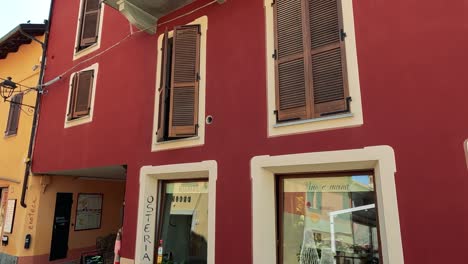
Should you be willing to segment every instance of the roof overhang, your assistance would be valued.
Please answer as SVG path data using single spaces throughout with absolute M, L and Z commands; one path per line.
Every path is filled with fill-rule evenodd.
M 98 179 L 121 180 L 126 180 L 126 165 L 115 165 L 113 166 L 109 166 L 90 168 L 64 170 L 45 172 L 36 172 L 37 175 L 60 176 L 70 176 L 82 178 Z
M 44 35 L 46 28 L 46 24 L 20 24 L 15 28 L 0 39 L 0 59 L 5 59 L 9 53 L 16 52 L 18 51 L 21 45 L 30 44 L 33 40 L 24 34 L 34 37 Z
M 197 0 L 104 0 L 105 3 L 122 13 L 131 23 L 140 29 L 152 34 L 156 33 L 156 25 L 158 19 L 180 8 L 196 1 Z M 227 0 L 215 0 L 220 4 L 225 2 Z

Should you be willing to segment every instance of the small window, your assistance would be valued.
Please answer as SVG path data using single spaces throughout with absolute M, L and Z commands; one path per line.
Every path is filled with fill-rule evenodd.
M 281 176 L 278 180 L 278 236 L 280 240 L 278 256 L 279 264 L 308 263 L 381 263 L 380 250 L 380 242 L 376 201 L 376 196 L 372 173 L 355 173 L 338 173 L 334 174 Z
M 98 38 L 99 32 L 99 28 L 101 12 L 101 5 L 100 0 L 82 0 L 82 12 L 80 17 L 79 30 L 78 45 L 76 49 L 78 51 L 82 50 L 96 43 Z
M 336 0 L 310 0 L 306 1 L 296 0 L 276 0 L 274 4 L 275 51 L 273 55 L 275 59 L 276 83 L 276 116 L 277 122 L 319 118 L 349 112 L 350 99 L 348 90 L 345 46 L 344 39 L 346 35 L 343 30 L 343 22 L 340 1 Z
M 21 106 L 23 98 L 23 93 L 19 93 L 12 97 L 10 104 L 9 114 L 6 128 L 5 135 L 6 136 L 16 135 L 18 130 L 20 114 L 21 112 Z
M 166 32 L 163 41 L 161 67 L 161 77 L 158 92 L 159 102 L 158 111 L 157 142 L 167 141 L 182 138 L 192 137 L 197 135 L 198 131 L 199 84 L 200 78 L 199 68 L 200 68 L 200 25 L 188 25 L 176 27 L 173 32 L 172 37 Z
M 161 216 L 159 220 L 158 237 L 159 245 L 162 249 L 162 254 L 159 254 L 158 258 L 163 258 L 162 263 L 207 263 L 207 259 L 208 249 L 207 245 L 208 237 L 208 181 L 185 181 L 183 182 L 162 182 L 162 192 L 160 204 L 162 212 Z
M 67 120 L 72 120 L 87 116 L 89 115 L 91 106 L 92 93 L 94 82 L 94 70 L 85 70 L 87 71 L 78 72 L 73 75 L 72 79 L 70 96 L 69 105 L 67 116 Z

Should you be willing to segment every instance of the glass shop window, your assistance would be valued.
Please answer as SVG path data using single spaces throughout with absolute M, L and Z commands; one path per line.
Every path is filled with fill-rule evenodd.
M 162 212 L 160 222 L 158 240 L 162 249 L 162 263 L 167 264 L 207 264 L 208 222 L 208 181 L 193 181 L 191 182 L 163 182 L 162 187 L 161 208 Z
M 278 251 L 279 264 L 373 264 L 382 263 L 380 255 L 378 219 L 376 203 L 376 196 L 372 173 L 338 173 L 332 174 L 279 176 L 278 181 L 278 235 L 280 242 Z

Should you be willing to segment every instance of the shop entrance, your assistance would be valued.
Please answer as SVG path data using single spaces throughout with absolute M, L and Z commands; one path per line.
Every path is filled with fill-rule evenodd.
M 50 254 L 49 261 L 66 258 L 67 256 L 69 235 L 70 221 L 71 212 L 73 199 L 73 193 L 57 193 L 55 210 L 52 237 Z

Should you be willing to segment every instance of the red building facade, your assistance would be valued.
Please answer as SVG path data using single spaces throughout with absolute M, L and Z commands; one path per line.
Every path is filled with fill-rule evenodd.
M 123 263 L 157 263 L 158 241 L 164 237 L 163 247 L 184 247 L 171 244 L 170 228 L 165 230 L 165 214 L 174 224 L 187 222 L 206 231 L 195 232 L 205 238 L 205 245 L 195 254 L 204 263 L 305 263 L 305 245 L 312 240 L 322 259 L 330 249 L 338 263 L 347 257 L 363 260 L 362 254 L 353 251 L 357 246 L 373 250 L 366 257 L 385 263 L 459 263 L 461 253 L 468 248 L 462 238 L 468 234 L 461 224 L 468 220 L 468 213 L 464 201 L 464 193 L 468 186 L 465 150 L 468 126 L 463 120 L 466 115 L 463 66 L 466 55 L 460 51 L 467 37 L 463 16 L 467 6 L 431 1 L 343 1 L 338 3 L 339 23 L 346 34 L 338 41 L 341 51 L 345 90 L 344 105 L 326 110 L 307 106 L 304 114 L 281 112 L 276 103 L 281 63 L 288 63 L 288 53 L 281 59 L 281 50 L 289 51 L 276 41 L 294 30 L 278 33 L 281 5 L 288 1 L 238 0 L 221 3 L 199 0 L 160 16 L 155 27 L 147 28 L 130 19 L 134 26 L 120 12 L 108 5 L 100 6 L 97 39 L 82 46 L 83 0 L 53 2 L 45 82 L 60 76 L 59 80 L 47 86 L 42 102 L 33 158 L 33 172 L 37 174 L 83 176 L 106 180 L 117 178 L 119 168 L 125 167 L 125 202 L 121 256 Z M 176 128 L 175 93 L 179 76 L 181 87 L 196 87 L 195 122 L 188 124 L 195 130 L 176 135 L 169 131 Z M 85 117 L 69 118 L 75 74 L 93 70 Z M 180 45 L 190 41 L 189 26 L 196 27 L 194 65 L 197 75 L 188 81 L 177 70 Z M 334 238 L 319 225 L 329 226 L 328 216 L 370 204 L 376 206 L 361 210 L 374 211 L 373 216 L 352 212 L 344 212 L 349 218 L 336 216 Z M 298 5 L 286 6 L 286 16 L 296 16 L 296 11 L 313 26 L 313 15 L 305 16 L 299 8 L 314 7 L 314 1 L 298 1 Z M 316 77 L 314 55 L 318 52 L 313 49 L 304 49 L 305 66 Z M 170 87 L 167 111 L 161 115 L 161 89 L 165 87 Z M 317 90 L 307 90 L 307 86 L 320 87 L 300 74 L 290 79 L 305 85 L 306 94 Z M 362 225 L 369 227 L 366 240 L 356 237 Z M 298 239 L 284 235 L 295 233 L 288 227 L 300 223 Z M 352 197 L 339 208 L 327 201 L 345 201 L 334 196 Z M 297 260 L 288 260 L 287 251 L 297 247 Z M 188 199 L 206 203 L 199 213 Z M 171 212 L 165 211 L 164 196 L 173 200 Z M 203 182 L 187 192 L 183 183 Z M 161 119 L 169 128 L 164 136 L 159 132 Z M 350 244 L 339 259 L 339 235 L 341 245 Z M 306 238 L 306 230 L 313 230 L 313 239 Z M 180 196 L 187 201 L 185 207 L 176 200 Z M 293 188 L 290 182 L 305 178 Z M 349 222 L 341 230 L 338 221 Z M 366 192 L 373 193 L 367 198 L 361 195 Z M 349 243 L 347 233 L 353 234 Z M 345 181 L 354 182 L 343 187 Z

